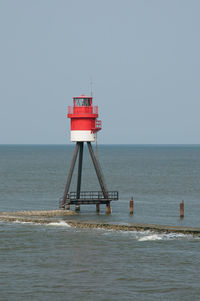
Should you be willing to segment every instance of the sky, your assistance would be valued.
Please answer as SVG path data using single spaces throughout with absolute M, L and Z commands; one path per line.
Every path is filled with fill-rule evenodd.
M 103 128 L 98 134 L 98 141 L 102 144 L 200 144 L 200 41 L 199 37 L 200 27 L 200 1 L 190 0 L 100 0 L 0 0 L 0 144 L 70 144 L 70 125 L 67 116 L 67 106 L 72 104 L 72 98 L 81 94 L 90 95 L 92 80 L 93 86 L 94 104 L 99 106 L 99 117 L 102 121 Z

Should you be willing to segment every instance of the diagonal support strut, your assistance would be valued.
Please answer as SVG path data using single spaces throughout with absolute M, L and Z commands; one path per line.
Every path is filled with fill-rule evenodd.
M 103 175 L 101 171 L 99 163 L 95 155 L 92 147 L 91 142 L 87 142 L 88 147 L 93 163 L 95 169 L 99 182 L 100 185 L 103 193 L 104 198 L 106 199 L 108 195 L 106 185 L 104 181 Z
M 77 141 L 73 156 L 69 172 L 66 185 L 65 188 L 61 207 L 63 208 L 65 205 L 67 199 L 68 191 L 69 193 L 69 188 L 70 186 L 73 173 L 75 164 L 76 163 L 77 153 L 78 155 L 79 145 Z
M 77 187 L 76 198 L 79 199 L 80 199 L 81 184 L 82 168 L 83 154 L 83 150 L 84 142 L 78 142 L 79 146 L 79 156 L 78 171 Z

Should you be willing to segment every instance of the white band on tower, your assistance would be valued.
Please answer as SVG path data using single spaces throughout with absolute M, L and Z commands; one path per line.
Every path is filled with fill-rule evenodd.
M 89 141 L 87 142 L 94 142 L 95 140 L 95 134 L 91 132 L 91 130 L 87 131 L 89 130 L 79 130 L 81 131 L 75 130 L 71 130 L 71 141 L 74 142 L 78 142 L 80 141 L 85 142 Z

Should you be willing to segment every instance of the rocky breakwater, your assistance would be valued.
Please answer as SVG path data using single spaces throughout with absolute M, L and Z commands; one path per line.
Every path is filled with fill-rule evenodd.
M 95 228 L 108 230 L 125 231 L 149 231 L 157 233 L 180 233 L 188 235 L 188 234 L 198 236 L 200 237 L 200 228 L 183 227 L 177 226 L 168 226 L 162 225 L 148 224 L 144 224 L 134 223 L 123 225 L 125 224 L 117 224 L 103 223 L 87 222 L 67 221 L 68 224 L 73 227 L 82 228 Z
M 187 235 L 200 236 L 200 228 L 187 227 L 175 226 L 171 226 L 151 224 L 144 224 L 138 223 L 122 224 L 102 223 L 98 223 L 90 221 L 86 222 L 72 220 L 68 219 L 72 216 L 77 214 L 76 212 L 68 210 L 44 210 L 40 211 L 27 211 L 5 212 L 0 212 L 0 221 L 7 222 L 13 222 L 17 221 L 22 222 L 28 222 L 42 224 L 48 224 L 53 223 L 57 221 L 62 221 L 66 222 L 69 226 L 77 228 L 92 229 L 99 229 L 121 231 L 150 231 L 156 233 L 179 233 Z
M 54 222 L 59 218 L 59 219 L 65 216 L 71 216 L 76 214 L 76 213 L 70 210 L 43 210 L 39 211 L 26 211 L 0 212 L 0 221 L 9 222 L 19 221 L 22 222 L 28 222 L 44 224 L 48 224 Z

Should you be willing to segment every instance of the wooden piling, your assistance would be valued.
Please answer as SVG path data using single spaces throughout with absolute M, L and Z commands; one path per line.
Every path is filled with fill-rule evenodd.
M 180 218 L 184 218 L 184 202 L 182 199 L 182 202 L 180 204 Z
M 70 204 L 66 204 L 66 210 L 70 210 Z
M 106 205 L 106 214 L 111 214 L 111 208 L 110 203 L 109 201 Z
M 132 215 L 134 212 L 134 203 L 133 196 L 130 201 L 130 214 Z
M 96 204 L 96 213 L 99 213 L 100 211 L 100 204 Z
M 75 210 L 76 212 L 80 212 L 80 205 L 75 205 Z

